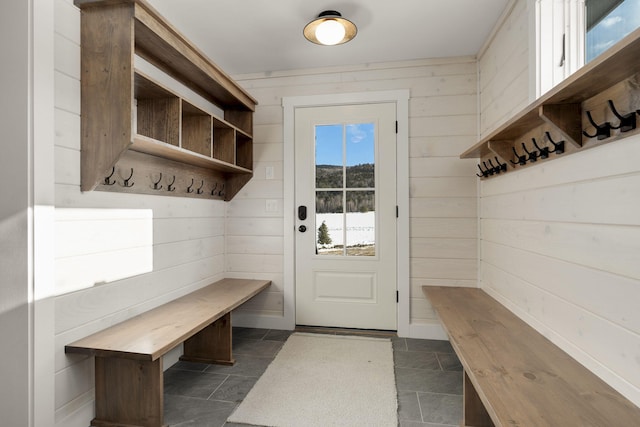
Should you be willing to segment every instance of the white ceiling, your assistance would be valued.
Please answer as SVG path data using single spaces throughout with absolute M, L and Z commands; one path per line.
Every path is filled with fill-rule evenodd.
M 482 46 L 510 0 L 325 0 L 321 1 L 289 0 L 148 0 L 157 10 L 226 72 L 233 75 L 320 67 L 430 58 L 476 55 Z M 306 41 L 302 34 L 303 27 L 323 10 L 337 10 L 346 18 L 354 22 L 358 28 L 358 35 L 351 42 L 338 46 L 319 46 Z

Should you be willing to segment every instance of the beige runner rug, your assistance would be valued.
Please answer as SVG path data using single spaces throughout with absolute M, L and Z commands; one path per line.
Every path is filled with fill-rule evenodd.
M 340 426 L 397 427 L 397 396 L 394 373 L 392 345 L 389 339 L 296 333 L 291 335 L 277 356 L 228 420 L 232 422 L 274 427 L 315 427 Z

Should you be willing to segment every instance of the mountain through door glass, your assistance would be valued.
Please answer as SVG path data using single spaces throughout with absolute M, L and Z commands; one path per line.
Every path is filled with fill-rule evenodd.
M 315 125 L 315 155 L 316 243 L 316 254 L 321 255 L 346 256 L 376 256 L 376 195 L 375 164 L 375 123 L 359 123 L 357 124 Z

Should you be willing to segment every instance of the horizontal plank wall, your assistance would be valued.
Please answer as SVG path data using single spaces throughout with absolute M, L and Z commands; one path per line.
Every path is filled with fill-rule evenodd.
M 437 324 L 436 316 L 420 290 L 422 285 L 430 284 L 475 286 L 477 263 L 477 199 L 474 161 L 458 159 L 458 154 L 477 139 L 477 72 L 475 58 L 453 58 L 377 64 L 263 74 L 234 76 L 259 102 L 255 116 L 254 179 L 227 205 L 227 274 L 247 275 L 266 269 L 274 283 L 269 293 L 264 293 L 241 309 L 250 314 L 265 316 L 283 316 L 283 304 L 294 299 L 283 294 L 283 217 L 292 213 L 282 211 L 283 193 L 283 97 L 410 89 L 409 109 L 411 268 L 411 322 L 418 325 Z
M 530 1 L 518 0 L 511 3 L 511 9 L 496 29 L 491 40 L 484 50 L 479 55 L 478 63 L 479 73 L 479 119 L 481 136 L 486 135 L 529 104 L 530 70 L 529 64 L 530 58 L 529 50 L 531 33 L 530 24 Z
M 640 299 L 640 186 L 640 137 L 636 136 L 550 162 L 483 181 L 480 187 L 480 206 L 481 286 L 494 297 L 635 403 L 640 405 L 640 319 L 637 303 Z M 528 41 L 524 38 L 511 35 L 520 26 L 515 23 L 503 27 L 480 61 L 481 131 L 485 134 L 503 122 L 515 110 L 526 104 L 528 89 L 523 83 L 496 90 L 494 82 L 517 82 L 529 73 L 524 69 L 514 75 L 509 71 L 522 69 L 522 55 L 504 56 L 500 68 L 494 67 L 493 51 L 508 53 L 503 46 L 506 40 L 520 45 L 512 48 L 513 52 L 525 51 Z M 513 19 L 523 25 L 527 20 L 525 6 L 517 4 L 513 11 Z
M 224 256 L 224 226 L 225 204 L 221 201 L 98 192 L 80 192 L 80 13 L 71 0 L 55 0 L 55 197 L 56 213 L 55 278 L 57 295 L 55 299 L 55 420 L 58 427 L 86 427 L 93 417 L 93 359 L 64 354 L 65 344 L 154 307 L 223 277 L 225 265 Z

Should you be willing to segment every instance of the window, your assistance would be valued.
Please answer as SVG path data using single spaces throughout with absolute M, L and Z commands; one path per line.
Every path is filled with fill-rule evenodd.
M 605 51 L 640 26 L 640 0 L 534 0 L 536 27 L 535 47 L 536 51 L 536 77 L 533 95 L 537 98 Z
M 586 62 L 590 61 L 602 53 L 640 26 L 640 0 L 586 0 L 586 50 L 585 54 Z

